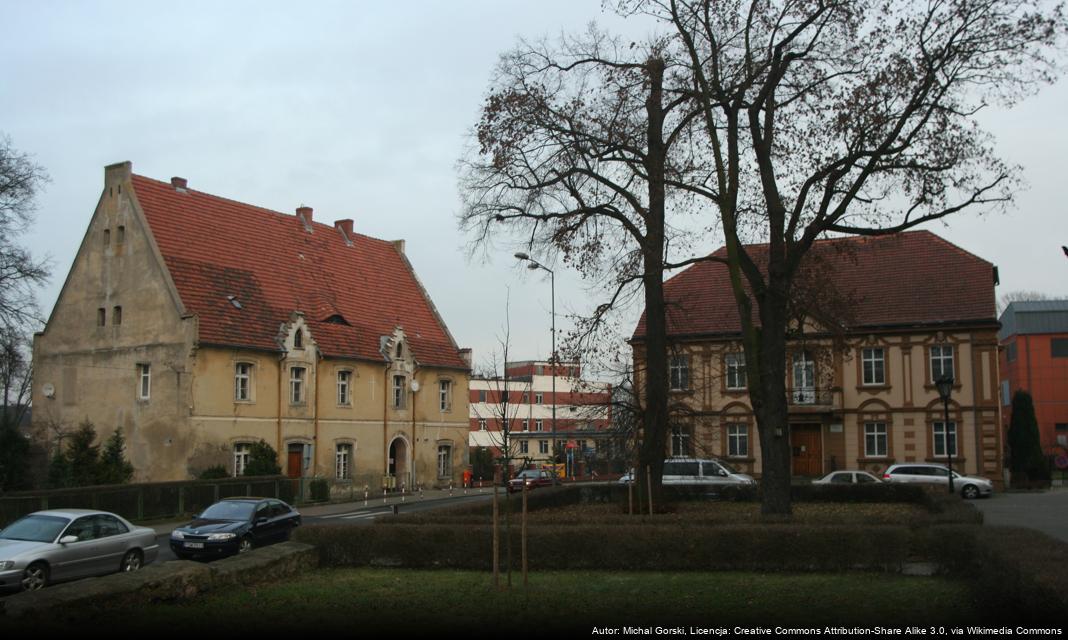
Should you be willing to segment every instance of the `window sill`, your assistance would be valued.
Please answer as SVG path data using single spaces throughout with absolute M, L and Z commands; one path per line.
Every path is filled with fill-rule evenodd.
M 879 392 L 883 391 L 887 391 L 891 390 L 891 385 L 887 384 L 873 384 L 869 385 L 860 385 L 856 387 L 857 391 Z
M 873 456 L 875 457 L 862 457 L 855 460 L 860 464 L 892 464 L 896 462 L 896 458 L 883 456 L 884 457 Z
M 937 386 L 933 383 L 925 383 L 924 389 L 930 391 L 935 391 L 937 394 Z M 952 388 L 955 392 L 959 392 L 962 388 L 962 383 L 955 383 Z

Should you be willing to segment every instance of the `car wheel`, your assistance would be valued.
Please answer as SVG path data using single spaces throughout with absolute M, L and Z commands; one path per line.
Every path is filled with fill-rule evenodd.
M 972 500 L 979 497 L 979 491 L 977 487 L 971 484 L 964 486 L 961 493 L 962 493 L 963 498 Z
M 253 548 L 253 544 L 251 538 L 247 536 L 241 538 L 238 545 L 238 553 L 241 554 L 245 553 L 249 551 Z
M 132 572 L 141 569 L 143 565 L 143 557 L 140 551 L 136 550 L 129 550 L 124 556 L 120 565 L 120 571 L 125 572 Z
M 40 562 L 32 564 L 23 571 L 21 582 L 22 589 L 26 591 L 33 591 L 41 589 L 48 584 L 49 576 L 49 570 L 47 565 Z

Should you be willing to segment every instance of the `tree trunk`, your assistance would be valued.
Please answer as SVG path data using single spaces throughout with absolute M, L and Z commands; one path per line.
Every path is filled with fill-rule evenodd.
M 750 390 L 761 446 L 762 478 L 762 514 L 786 516 L 791 515 L 791 470 L 792 462 L 786 386 L 786 296 L 773 280 L 760 301 L 761 328 L 758 333 L 759 373 L 756 388 Z

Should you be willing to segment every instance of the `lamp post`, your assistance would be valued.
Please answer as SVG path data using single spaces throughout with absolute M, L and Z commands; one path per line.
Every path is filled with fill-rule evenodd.
M 556 390 L 557 365 L 556 360 L 555 335 L 555 276 L 554 271 L 533 259 L 527 253 L 519 252 L 514 255 L 518 260 L 528 262 L 527 269 L 536 270 L 540 269 L 546 271 L 550 274 L 551 288 L 551 353 L 550 362 L 552 373 L 552 418 L 551 429 L 552 445 L 550 450 L 554 467 L 554 475 L 556 471 L 557 424 L 556 413 L 556 407 L 557 403 Z
M 949 475 L 948 493 L 952 494 L 955 493 L 953 479 L 952 454 L 955 447 L 956 440 L 955 427 L 953 435 L 953 449 L 950 445 L 949 414 L 948 404 L 954 383 L 954 379 L 952 374 L 944 374 L 937 379 L 935 383 L 944 407 L 944 421 L 943 425 L 944 439 L 944 444 L 947 456 Z

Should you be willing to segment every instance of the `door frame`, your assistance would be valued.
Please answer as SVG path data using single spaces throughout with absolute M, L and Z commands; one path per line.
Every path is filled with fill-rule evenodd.
M 820 477 L 824 474 L 824 433 L 823 424 L 815 422 L 799 422 L 790 424 L 791 469 L 791 476 Z M 815 434 L 814 442 L 818 445 L 816 458 L 818 466 L 817 472 L 813 474 L 808 473 L 804 474 L 799 473 L 796 466 L 799 457 L 794 454 L 794 442 L 793 437 L 795 432 L 805 432 L 808 434 Z

